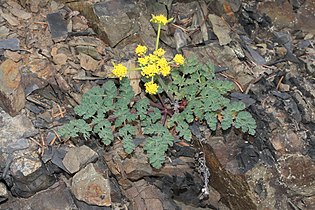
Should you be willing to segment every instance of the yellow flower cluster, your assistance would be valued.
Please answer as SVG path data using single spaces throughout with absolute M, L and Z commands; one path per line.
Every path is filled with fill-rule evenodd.
M 147 78 L 151 78 L 151 81 L 145 83 L 145 91 L 150 94 L 157 94 L 159 86 L 154 82 L 154 77 L 157 75 L 167 76 L 171 73 L 171 68 L 170 64 L 175 64 L 176 66 L 183 65 L 185 61 L 184 57 L 179 54 L 175 55 L 172 62 L 168 62 L 164 56 L 165 54 L 165 50 L 161 48 L 158 48 L 158 42 L 159 42 L 161 26 L 165 25 L 174 19 L 168 19 L 163 15 L 152 15 L 151 22 L 159 24 L 158 33 L 156 44 L 156 50 L 152 53 L 146 55 L 147 51 L 148 50 L 146 46 L 138 45 L 135 50 L 138 57 L 137 61 L 139 66 L 136 70 L 141 70 L 141 75 Z M 121 80 L 122 78 L 126 76 L 127 72 L 127 68 L 121 64 L 114 64 L 114 68 L 112 71 L 113 74 Z
M 169 62 L 165 59 L 164 54 L 165 54 L 165 50 L 161 48 L 160 48 L 156 50 L 151 54 L 144 56 L 140 56 L 138 59 L 138 63 L 141 69 L 141 74 L 147 78 L 151 78 L 159 74 L 166 76 L 170 74 L 171 66 L 170 68 Z M 137 49 L 142 47 L 140 44 L 136 49 L 136 54 L 137 53 Z
M 127 72 L 127 67 L 123 66 L 125 65 L 119 64 L 112 64 L 114 65 L 114 69 L 112 71 L 113 74 L 121 80 L 122 78 L 126 76 Z
M 145 85 L 144 85 L 146 89 L 145 92 L 146 92 L 153 95 L 157 93 L 158 91 L 158 85 L 152 81 L 145 83 Z
M 176 54 L 174 58 L 173 59 L 177 66 L 178 65 L 183 65 L 185 61 L 184 57 L 180 54 Z
M 135 51 L 138 56 L 143 56 L 147 51 L 147 47 L 146 46 L 138 45 Z
M 156 94 L 158 89 L 158 85 L 154 83 L 154 79 L 153 81 L 154 76 L 158 75 L 167 76 L 170 74 L 171 70 L 170 62 L 168 62 L 164 56 L 165 54 L 165 50 L 161 48 L 157 49 L 153 53 L 146 55 L 145 54 L 146 50 L 148 49 L 144 46 L 138 45 L 135 51 L 138 56 L 138 60 L 137 60 L 141 71 L 141 75 L 147 78 L 153 79 L 145 84 L 146 92 L 150 94 Z M 177 54 L 174 58 L 172 63 L 174 63 L 178 66 L 184 64 L 184 60 L 185 61 L 183 56 L 179 54 Z
M 155 23 L 162 25 L 165 25 L 173 19 L 169 20 L 163 15 L 152 15 L 152 20 L 151 18 L 150 22 Z

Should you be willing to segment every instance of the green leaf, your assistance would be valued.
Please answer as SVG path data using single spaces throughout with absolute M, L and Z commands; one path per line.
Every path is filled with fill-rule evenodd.
M 161 113 L 159 109 L 155 107 L 153 107 L 149 109 L 147 115 L 146 120 L 145 120 L 142 122 L 146 121 L 146 123 L 144 123 L 141 125 L 145 126 L 149 124 L 157 124 L 161 119 Z
M 233 83 L 229 81 L 214 80 L 212 81 L 211 81 L 210 85 L 215 89 L 221 94 L 223 95 L 230 91 L 234 89 L 234 85 Z
M 115 81 L 110 80 L 108 81 L 107 82 L 103 84 L 102 88 L 104 89 L 104 93 L 107 94 L 105 95 L 111 99 L 113 99 L 117 94 L 117 88 L 114 82 Z
M 136 132 L 134 127 L 128 124 L 120 129 L 119 130 L 119 134 L 122 139 L 123 143 L 124 150 L 129 154 L 130 154 L 134 151 L 135 147 L 135 145 L 133 141 L 133 135 L 135 135 L 135 131 Z
M 135 106 L 134 106 L 137 111 L 137 113 L 139 117 L 140 120 L 144 120 L 146 118 L 148 110 L 149 102 L 150 101 L 146 98 L 145 98 L 143 99 L 142 99 L 136 102 Z
M 82 100 L 80 104 L 74 108 L 75 113 L 80 116 L 84 118 L 82 119 L 88 119 L 92 117 L 102 106 L 102 97 L 104 93 L 102 88 L 98 87 L 94 87 L 88 91 L 83 95 Z
M 255 119 L 253 118 L 251 114 L 245 111 L 240 111 L 242 112 L 239 112 L 236 118 L 235 123 L 235 128 L 241 128 L 242 132 L 247 132 L 251 135 L 255 135 L 256 131 L 255 130 L 257 126 L 256 123 Z
M 134 150 L 136 146 L 133 141 L 133 139 L 131 135 L 129 135 L 124 137 L 123 138 L 123 147 L 125 152 L 129 154 L 131 154 Z
M 246 107 L 244 103 L 240 101 L 236 102 L 232 102 L 227 106 L 227 110 L 228 109 L 232 112 L 238 112 L 244 110 Z
M 228 111 L 230 110 L 226 110 L 222 112 L 223 118 L 223 120 L 221 122 L 221 126 L 223 130 L 226 130 L 232 126 L 233 120 L 233 113 L 231 112 Z
M 162 124 L 158 123 L 156 124 L 151 124 L 143 128 L 143 130 L 144 134 L 151 135 L 157 135 L 163 131 L 166 131 L 164 130 L 165 128 Z
M 209 112 L 205 114 L 204 119 L 207 123 L 207 124 L 212 131 L 215 131 L 217 128 L 217 121 L 218 123 L 217 114 L 214 112 Z
M 130 83 L 129 79 L 125 78 L 123 78 L 120 83 L 120 97 L 126 99 L 124 100 L 128 101 L 128 105 L 129 104 L 131 99 L 134 97 L 134 92 L 130 84 Z
M 134 121 L 136 119 L 136 115 L 130 112 L 131 111 L 127 108 L 123 108 L 122 106 L 122 108 L 115 111 L 114 113 L 117 118 L 116 117 L 115 123 L 115 127 L 119 127 L 125 123 Z
M 176 127 L 176 131 L 177 131 L 179 136 L 184 138 L 185 140 L 190 141 L 191 141 L 192 136 L 191 132 L 189 128 L 189 125 L 184 121 L 180 122 L 179 122 Z
M 216 112 L 221 110 L 226 106 L 229 104 L 230 100 L 226 98 L 221 95 L 216 91 L 209 89 L 211 88 L 206 88 L 201 92 L 203 107 L 204 105 L 204 111 L 207 112 Z
M 58 131 L 59 135 L 65 137 L 77 137 L 80 135 L 78 134 L 83 134 L 83 136 L 85 139 L 89 137 L 92 130 L 90 126 L 83 120 L 81 119 L 76 119 L 78 120 L 73 120 L 61 127 Z
M 169 119 L 167 124 L 169 128 L 174 126 L 179 136 L 189 141 L 191 135 L 187 130 L 187 126 L 195 120 L 195 119 L 204 120 L 211 130 L 216 130 L 218 122 L 218 112 L 224 117 L 220 123 L 223 130 L 230 128 L 235 123 L 237 114 L 245 109 L 245 104 L 241 102 L 231 102 L 226 95 L 234 89 L 234 84 L 227 80 L 220 80 L 215 77 L 214 65 L 210 63 L 204 64 L 200 63 L 197 59 L 188 59 L 185 61 L 185 65 L 181 66 L 177 71 L 173 71 L 172 74 L 173 82 L 169 84 L 169 88 L 174 95 L 175 100 L 187 99 L 188 104 L 182 112 L 175 112 L 173 116 Z M 243 115 L 242 113 L 237 125 L 237 126 L 250 133 L 254 133 L 256 126 L 254 119 L 249 119 L 249 125 L 245 124 L 241 119 Z
M 114 139 L 111 128 L 111 123 L 107 120 L 105 119 L 101 121 L 96 122 L 98 123 L 94 125 L 93 132 L 97 134 L 98 134 L 102 141 L 105 145 L 109 145 Z
M 174 140 L 174 138 L 170 135 L 168 131 L 166 132 L 160 133 L 160 135 L 158 136 L 151 137 L 147 138 L 144 147 L 144 149 L 147 153 L 149 160 L 150 164 L 155 168 L 159 169 L 162 165 L 165 159 L 165 152 L 167 151 L 168 147 L 172 145 Z

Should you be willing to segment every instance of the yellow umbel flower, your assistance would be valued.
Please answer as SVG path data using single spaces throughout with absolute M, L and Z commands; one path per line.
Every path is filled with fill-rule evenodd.
M 113 74 L 121 80 L 122 78 L 126 76 L 127 72 L 127 67 L 126 67 L 121 64 L 117 64 L 119 65 L 112 64 L 114 65 L 114 69 L 112 71 Z
M 165 52 L 165 50 L 161 48 L 159 48 L 159 49 L 154 51 L 153 54 L 159 57 L 160 57 L 164 56 Z
M 155 64 L 149 64 L 149 65 L 142 67 L 142 71 L 141 72 L 142 76 L 148 77 L 146 78 L 152 77 L 157 74 L 158 74 L 159 70 Z
M 135 50 L 136 53 L 139 57 L 144 55 L 147 51 L 147 47 L 146 46 L 138 45 L 136 49 Z
M 147 65 L 149 61 L 149 57 L 147 56 L 143 57 L 138 58 L 138 60 L 139 66 L 143 66 Z
M 183 65 L 185 61 L 185 58 L 180 54 L 176 54 L 174 58 L 173 57 L 174 62 L 178 65 Z
M 151 18 L 150 22 L 155 23 L 162 25 L 165 25 L 173 19 L 168 20 L 164 15 L 152 15 L 152 20 Z
M 153 64 L 154 64 L 160 59 L 157 55 L 151 54 L 149 54 L 148 57 L 148 63 Z
M 146 92 L 153 95 L 157 93 L 158 91 L 158 86 L 155 82 L 154 84 L 154 81 L 151 81 L 144 84 L 144 85 L 146 89 L 145 88 L 145 92 Z
M 169 65 L 168 61 L 164 58 L 164 57 L 160 59 L 157 63 L 157 64 L 159 68 L 159 72 L 164 76 L 166 76 L 170 74 L 171 68 Z

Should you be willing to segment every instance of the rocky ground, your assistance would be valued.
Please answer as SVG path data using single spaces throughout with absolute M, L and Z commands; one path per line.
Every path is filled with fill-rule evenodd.
M 315 209 L 315 64 L 314 45 L 315 23 L 315 4 L 313 0 L 275 0 L 271 1 L 239 0 L 201 0 L 197 1 L 171 0 L 90 0 L 84 1 L 68 0 L 0 0 L 0 209 L 135 209 L 235 209 L 239 210 L 250 209 L 277 209 L 308 210 Z M 235 83 L 235 92 L 230 97 L 244 102 L 256 120 L 258 126 L 255 136 L 244 135 L 234 128 L 224 132 L 218 131 L 215 136 L 203 124 L 193 123 L 190 128 L 194 135 L 194 140 L 188 144 L 175 144 L 168 152 L 169 158 L 160 170 L 153 169 L 147 162 L 145 155 L 138 148 L 132 156 L 127 156 L 118 140 L 109 147 L 105 147 L 94 136 L 89 139 L 59 139 L 58 128 L 70 119 L 74 119 L 73 109 L 81 100 L 82 94 L 94 86 L 102 84 L 111 77 L 112 62 L 122 62 L 130 67 L 135 65 L 134 48 L 140 43 L 154 49 L 156 29 L 149 21 L 152 14 L 163 14 L 175 20 L 162 30 L 161 40 L 169 58 L 176 52 L 183 53 L 186 58 L 196 56 L 202 62 L 212 62 L 216 67 L 217 75 Z M 134 79 L 132 86 L 136 92 L 140 93 L 138 81 Z

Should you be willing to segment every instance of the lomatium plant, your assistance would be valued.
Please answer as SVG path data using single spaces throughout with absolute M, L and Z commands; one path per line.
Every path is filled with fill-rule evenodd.
M 212 64 L 201 64 L 195 59 L 185 60 L 183 56 L 179 54 L 175 55 L 172 61 L 168 61 L 164 56 L 166 50 L 159 48 L 160 28 L 173 20 L 161 15 L 153 15 L 150 22 L 158 24 L 157 36 L 155 49 L 151 53 L 146 46 L 138 45 L 135 50 L 138 65 L 136 69 L 128 69 L 121 63 L 115 64 L 112 73 L 121 81 L 118 86 L 113 80 L 109 80 L 101 86 L 96 86 L 83 95 L 81 103 L 73 109 L 80 118 L 72 120 L 59 129 L 59 135 L 66 137 L 76 137 L 83 136 L 86 140 L 91 134 L 98 136 L 105 145 L 109 145 L 116 139 L 121 140 L 126 153 L 131 154 L 137 146 L 133 140 L 136 135 L 141 133 L 146 137 L 143 148 L 147 155 L 151 165 L 156 168 L 160 168 L 165 160 L 165 153 L 175 140 L 190 140 L 192 136 L 189 125 L 196 121 L 204 123 L 213 131 L 219 128 L 226 130 L 232 126 L 250 134 L 255 135 L 256 123 L 250 113 L 245 111 L 245 104 L 241 102 L 231 102 L 227 95 L 234 87 L 233 83 L 217 79 Z M 142 98 L 135 96 L 129 81 L 126 77 L 127 71 L 139 70 L 144 79 L 145 92 L 149 95 L 157 95 L 159 100 L 153 101 L 148 97 Z M 159 92 L 159 86 L 163 86 Z

